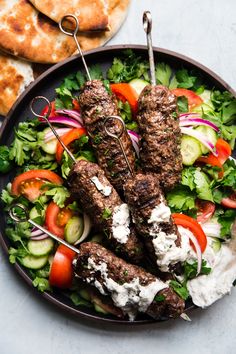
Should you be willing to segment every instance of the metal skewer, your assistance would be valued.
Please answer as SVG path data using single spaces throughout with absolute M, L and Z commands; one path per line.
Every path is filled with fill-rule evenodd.
M 57 133 L 55 129 L 50 122 L 48 118 L 51 112 L 51 103 L 46 97 L 42 96 L 37 96 L 33 98 L 30 104 L 30 108 L 32 113 L 37 117 L 45 120 L 54 134 L 57 139 L 62 146 L 65 151 L 66 151 L 73 162 L 76 163 L 77 161 L 74 156 L 71 152 L 63 142 L 60 137 Z M 34 110 L 34 106 L 37 101 L 41 101 L 40 100 L 46 101 L 46 102 L 48 109 L 47 113 L 44 115 L 39 114 Z
M 151 32 L 152 28 L 152 19 L 151 14 L 149 11 L 145 11 L 143 14 L 143 26 L 144 30 L 146 33 L 147 43 L 149 59 L 150 70 L 151 78 L 151 85 L 154 86 L 156 85 L 155 68 L 153 51 L 152 42 Z
M 120 139 L 126 128 L 123 119 L 120 117 L 115 115 L 113 116 L 107 116 L 104 121 L 104 128 L 107 135 L 117 140 L 119 143 L 123 155 L 129 170 L 132 177 L 134 177 L 134 173 L 132 168 L 130 164 L 124 149 L 124 147 Z M 116 134 L 112 133 L 109 129 L 110 127 L 108 124 L 110 120 L 115 120 L 113 119 L 118 120 L 122 123 L 121 130 Z
M 22 222 L 26 222 L 26 221 L 46 234 L 53 239 L 61 244 L 62 244 L 78 254 L 80 254 L 80 251 L 75 247 L 52 233 L 29 218 L 29 213 L 26 207 L 23 205 L 19 203 L 15 204 L 10 205 L 9 214 L 12 219 L 13 220 L 18 223 Z M 23 213 L 22 217 L 17 216 L 15 208 L 20 208 Z
M 79 22 L 76 16 L 72 14 L 68 14 L 64 16 L 63 16 L 60 21 L 59 23 L 59 27 L 61 31 L 62 32 L 66 35 L 73 37 L 80 55 L 82 59 L 83 64 L 87 75 L 88 80 L 91 81 L 91 77 L 85 60 L 81 48 L 77 39 L 77 35 L 79 28 Z M 66 30 L 64 26 L 63 27 L 63 22 L 70 19 L 72 18 L 76 25 L 74 30 L 70 31 Z

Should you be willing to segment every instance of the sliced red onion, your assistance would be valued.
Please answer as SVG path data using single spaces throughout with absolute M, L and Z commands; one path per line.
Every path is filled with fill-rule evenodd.
M 83 216 L 84 226 L 83 232 L 81 236 L 75 243 L 76 246 L 78 244 L 85 240 L 88 236 L 90 232 L 91 228 L 91 221 L 89 217 L 84 212 Z
M 40 236 L 38 235 L 44 234 L 42 233 L 44 232 L 39 229 L 35 227 L 31 230 L 31 237 Z
M 134 131 L 130 130 L 127 130 L 129 135 L 133 137 L 137 142 L 137 144 L 140 138 L 140 135 Z
M 213 144 L 208 140 L 207 139 L 205 135 L 195 130 L 190 127 L 187 128 L 181 127 L 181 131 L 182 133 L 193 137 L 198 140 L 205 146 L 216 156 L 218 156 L 218 152 Z
M 49 237 L 47 234 L 42 233 L 41 235 L 37 236 L 31 237 L 31 241 L 32 240 L 38 241 L 43 240 Z
M 71 118 L 64 116 L 53 116 L 48 118 L 51 123 L 56 123 L 65 125 L 77 128 L 81 128 L 82 126 L 79 122 Z
M 132 144 L 136 153 L 136 154 L 139 158 L 139 140 L 140 136 L 135 132 L 130 130 L 127 130 L 132 142 Z
M 82 117 L 81 119 L 81 115 L 78 111 L 74 110 L 64 109 L 60 109 L 62 110 L 56 110 L 55 113 L 58 114 L 64 114 L 69 116 L 70 117 L 75 119 L 76 120 L 82 125 L 84 124 L 83 121 Z
M 219 132 L 219 128 L 213 123 L 207 120 L 203 119 L 199 117 L 194 118 L 180 119 L 180 127 L 189 126 L 198 126 L 202 125 L 207 126 L 211 128 L 217 132 Z
M 58 135 L 61 136 L 67 133 L 72 129 L 70 128 L 56 128 L 54 127 Z M 44 141 L 47 142 L 55 138 L 56 138 L 53 132 L 51 131 L 49 131 L 45 134 Z

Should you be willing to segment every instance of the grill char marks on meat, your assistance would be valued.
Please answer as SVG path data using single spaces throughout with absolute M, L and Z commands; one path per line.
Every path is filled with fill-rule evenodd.
M 175 95 L 170 92 L 166 87 L 160 85 L 151 87 L 153 86 L 148 85 L 143 90 L 139 98 L 137 119 L 141 136 L 140 157 L 142 169 L 147 172 L 156 173 L 163 187 L 167 190 L 171 189 L 180 182 L 182 166 L 182 159 L 180 149 L 180 143 L 181 133 L 177 116 L 177 104 Z
M 104 128 L 104 123 L 106 116 L 114 115 L 118 115 L 116 100 L 107 91 L 101 81 L 96 80 L 86 82 L 79 97 L 79 102 L 84 122 L 91 139 L 92 144 L 96 152 L 99 165 L 104 170 L 107 177 L 114 187 L 119 191 L 123 190 L 122 186 L 125 180 L 130 177 L 130 173 L 124 158 L 118 141 L 115 139 L 107 135 Z M 120 139 L 122 143 L 127 157 L 132 168 L 134 169 L 135 163 L 135 157 L 131 140 L 126 130 L 125 129 Z M 115 119 L 109 121 L 109 131 L 116 135 L 122 128 L 122 123 Z
M 119 242 L 114 236 L 112 228 L 114 211 L 116 207 L 120 207 L 123 203 L 115 189 L 112 186 L 106 177 L 102 169 L 97 164 L 82 160 L 75 164 L 70 173 L 68 179 L 71 193 L 74 198 L 79 201 L 82 208 L 90 217 L 94 226 L 97 230 L 103 232 L 104 230 L 108 237 L 108 243 L 109 247 L 116 251 L 118 254 L 127 259 L 132 263 L 139 263 L 143 256 L 143 246 L 141 242 L 137 237 L 133 227 L 130 228 L 130 232 L 126 242 L 124 243 Z M 99 182 L 104 187 L 110 188 L 110 194 L 106 196 L 99 190 L 91 179 L 91 178 L 96 177 Z
M 87 242 L 80 245 L 80 253 L 74 261 L 73 263 L 75 274 L 79 279 L 97 288 L 103 295 L 107 295 L 111 297 L 115 305 L 120 308 L 125 312 L 124 309 L 128 306 L 135 316 L 138 311 L 140 311 L 140 303 L 137 303 L 137 296 L 143 301 L 142 294 L 137 289 L 136 298 L 136 302 L 132 300 L 135 298 L 134 293 L 131 292 L 126 299 L 127 302 L 124 301 L 124 297 L 119 298 L 120 302 L 117 302 L 119 290 L 122 286 L 124 287 L 136 280 L 141 287 L 146 288 L 147 293 L 154 282 L 158 284 L 151 296 L 144 312 L 156 319 L 160 318 L 160 316 L 177 317 L 183 312 L 185 304 L 183 300 L 170 288 L 166 284 L 159 280 L 153 275 L 147 272 L 142 268 L 128 263 L 122 259 L 118 258 L 111 252 L 100 245 L 95 243 Z M 156 301 L 155 299 L 155 295 L 162 296 L 162 301 Z M 144 296 L 148 297 L 148 293 Z
M 181 244 L 181 239 L 176 226 L 171 219 L 169 207 L 167 210 L 167 205 L 165 198 L 155 174 L 145 174 L 136 174 L 136 175 L 133 179 L 126 182 L 124 188 L 125 197 L 130 209 L 133 221 L 137 232 L 142 238 L 148 251 L 151 260 L 157 264 L 158 264 L 158 256 L 156 253 L 153 241 L 157 239 L 160 235 L 161 232 L 163 236 L 172 234 L 176 235 L 175 245 L 180 248 Z M 157 208 L 157 221 L 150 222 L 152 214 L 156 207 L 160 206 L 164 207 L 164 211 L 158 210 Z M 165 220 L 162 222 L 162 217 Z

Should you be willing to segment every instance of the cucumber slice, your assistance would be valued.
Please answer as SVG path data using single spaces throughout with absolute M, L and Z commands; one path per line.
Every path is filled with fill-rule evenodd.
M 48 254 L 53 250 L 54 244 L 53 240 L 49 238 L 42 240 L 30 240 L 28 243 L 28 249 L 30 253 L 34 256 L 43 256 Z
M 104 314 L 108 314 L 110 313 L 106 311 L 98 305 L 94 303 L 94 308 L 96 312 Z
M 213 240 L 211 245 L 215 253 L 219 252 L 221 248 L 221 241 L 219 239 L 215 238 L 213 239 L 215 240 Z
M 83 217 L 81 216 L 73 216 L 68 222 L 66 225 L 65 230 L 65 240 L 70 243 L 73 244 L 77 241 L 79 240 L 83 233 L 84 225 Z
M 202 154 L 200 144 L 195 138 L 184 135 L 181 140 L 181 149 L 182 161 L 184 165 L 188 166 L 193 165 L 193 164 Z
M 136 92 L 138 95 L 139 96 L 144 88 L 145 87 L 150 84 L 146 81 L 141 79 L 134 79 L 130 81 L 129 84 Z
M 45 211 L 46 207 L 45 209 L 41 209 L 39 212 L 36 207 L 34 207 L 30 210 L 29 215 L 30 219 L 35 221 L 36 222 L 41 225 L 43 225 L 45 216 Z
M 207 140 L 208 140 L 214 145 L 216 144 L 217 140 L 217 135 L 215 131 L 211 128 L 206 126 L 200 126 L 195 129 L 195 130 L 201 133 L 205 136 L 206 136 Z M 201 147 L 202 154 L 205 154 L 209 152 L 209 149 L 204 145 L 200 143 L 200 147 Z
M 20 260 L 21 264 L 25 267 L 31 269 L 40 269 L 44 267 L 47 263 L 48 259 L 48 256 L 46 256 L 36 257 L 32 255 L 28 255 L 26 256 Z
M 42 144 L 41 143 L 41 148 L 47 153 L 53 155 L 56 153 L 57 146 L 57 142 L 58 142 L 56 138 L 53 138 L 46 142 L 44 140 Z M 43 132 L 45 136 L 47 132 L 51 131 L 51 129 L 50 128 L 46 128 Z
M 78 291 L 78 292 L 81 297 L 87 301 L 90 301 L 91 299 L 91 297 L 89 293 L 86 289 L 82 289 Z

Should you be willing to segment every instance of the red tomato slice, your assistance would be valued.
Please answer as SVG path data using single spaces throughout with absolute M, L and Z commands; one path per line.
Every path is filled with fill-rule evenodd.
M 62 142 L 67 146 L 69 146 L 69 144 L 78 139 L 82 136 L 86 134 L 86 130 L 83 128 L 75 128 L 77 129 L 72 129 L 67 133 L 61 137 Z M 58 141 L 57 145 L 56 156 L 57 161 L 59 162 L 61 161 L 64 150 L 64 149 L 60 143 Z
M 223 178 L 224 172 L 223 165 L 227 159 L 228 159 L 231 154 L 231 150 L 230 146 L 227 142 L 220 138 L 219 138 L 216 143 L 216 145 L 215 145 L 218 152 L 218 157 L 214 156 L 211 152 L 208 156 L 203 156 L 197 159 L 197 162 L 202 162 L 206 164 L 208 164 L 212 166 L 216 166 L 220 168 L 220 170 L 218 174 L 219 178 Z
M 74 252 L 67 247 L 63 245 L 61 245 L 57 248 L 51 267 L 49 277 L 49 282 L 51 286 L 54 286 L 65 289 L 66 288 L 70 288 L 72 284 L 73 276 L 73 271 L 72 262 L 75 255 L 75 252 Z
M 203 99 L 199 96 L 193 91 L 187 89 L 181 88 L 176 88 L 178 89 L 174 89 L 170 90 L 178 97 L 183 96 L 185 96 L 188 100 L 189 109 L 192 110 L 191 109 L 200 105 L 203 103 Z
M 227 159 L 228 159 L 231 154 L 231 148 L 229 144 L 224 140 L 220 138 L 219 138 L 216 143 L 216 148 L 218 152 L 218 157 L 217 157 L 221 164 L 223 165 Z
M 21 192 L 18 194 L 25 196 L 28 200 L 32 202 L 36 200 L 42 193 L 41 187 L 45 182 L 41 180 L 33 179 L 29 179 L 31 180 L 26 180 L 26 181 L 21 183 L 19 190 Z
M 58 224 L 58 217 L 61 210 L 57 204 L 52 201 L 49 204 L 47 207 L 45 215 L 45 224 L 48 230 L 54 234 L 61 238 L 64 238 L 64 228 L 63 226 Z
M 52 101 L 51 104 L 51 111 L 49 117 L 53 117 L 56 116 L 56 112 L 55 114 L 56 109 L 55 105 L 55 101 Z M 42 110 L 40 114 L 43 116 L 45 116 L 47 113 L 49 108 L 47 104 L 43 110 Z M 41 118 L 40 119 L 41 121 L 45 121 Z
M 78 100 L 74 99 L 72 101 L 73 109 L 76 110 L 80 111 L 80 108 Z
M 179 225 L 189 229 L 193 234 L 196 238 L 198 242 L 201 249 L 202 253 L 205 251 L 207 244 L 207 239 L 205 234 L 202 228 L 198 222 L 194 219 L 186 215 L 178 213 L 173 213 L 175 214 L 172 214 L 173 219 L 176 225 Z
M 215 205 L 213 202 L 197 199 L 196 202 L 196 206 L 198 210 L 197 213 L 197 222 L 199 222 L 203 223 L 210 219 L 214 213 L 215 211 Z
M 124 102 L 127 101 L 130 105 L 132 112 L 134 115 L 137 111 L 138 105 L 138 96 L 137 94 L 131 86 L 127 83 L 120 83 L 116 84 L 111 84 L 110 86 L 113 93 L 120 99 Z
M 206 164 L 210 164 L 208 165 L 219 167 L 220 170 L 219 170 L 218 174 L 219 178 L 223 178 L 224 172 L 224 171 L 223 167 L 218 158 L 211 153 L 207 156 L 202 156 L 195 161 Z
M 43 184 L 49 181 L 50 182 L 57 184 L 62 184 L 63 182 L 62 178 L 55 173 L 49 170 L 30 170 L 25 172 L 14 178 L 13 182 L 12 183 L 11 192 L 12 194 L 17 196 L 22 194 L 23 195 L 31 201 L 33 201 L 39 197 L 42 192 L 40 189 Z
M 73 213 L 70 209 L 64 208 L 62 209 L 60 209 L 60 211 L 57 217 L 57 225 L 61 227 L 64 227 L 72 216 L 73 214 Z
M 227 198 L 223 198 L 221 201 L 221 205 L 222 205 L 227 208 L 230 208 L 235 209 L 236 207 L 236 192 L 234 192 L 231 196 Z

